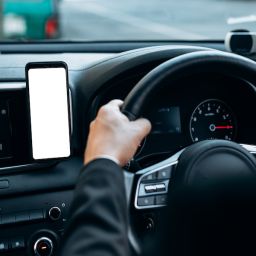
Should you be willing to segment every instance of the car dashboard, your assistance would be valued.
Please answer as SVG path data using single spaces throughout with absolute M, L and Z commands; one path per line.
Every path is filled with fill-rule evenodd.
M 89 124 L 95 117 L 100 107 L 111 100 L 117 98 L 123 100 L 137 83 L 149 72 L 161 63 L 184 53 L 208 49 L 207 47 L 213 47 L 211 43 L 199 43 L 193 46 L 177 44 L 137 48 L 132 45 L 130 51 L 116 52 L 106 51 L 79 53 L 6 53 L 0 55 L 0 212 L 0 255 L 35 255 L 35 248 L 46 247 L 52 248 L 51 255 L 55 255 L 69 217 L 68 212 L 72 201 L 73 191 L 83 163 L 83 154 L 89 130 Z M 126 187 L 128 200 L 132 201 L 134 196 L 133 181 L 138 179 L 132 175 L 138 170 L 149 167 L 171 156 L 190 145 L 199 141 L 207 139 L 222 139 L 231 140 L 241 144 L 250 144 L 253 150 L 256 143 L 256 121 L 254 117 L 256 104 L 255 95 L 255 86 L 246 81 L 213 73 L 200 75 L 185 76 L 174 83 L 170 91 L 167 80 L 156 96 L 150 100 L 150 104 L 143 115 L 152 121 L 152 131 L 141 144 L 133 160 L 136 164 L 129 164 L 125 166 L 127 182 Z M 71 136 L 72 156 L 66 160 L 58 161 L 35 162 L 31 161 L 29 145 L 29 132 L 26 96 L 25 65 L 29 62 L 50 61 L 65 61 L 69 69 L 69 77 L 70 101 L 72 112 L 72 132 Z M 136 235 L 141 241 L 153 230 L 152 226 L 156 225 L 159 212 L 157 209 L 148 209 L 138 210 L 133 204 L 130 210 Z M 216 44 L 218 50 L 223 50 L 223 43 Z
M 254 88 L 247 82 L 220 76 L 216 76 L 209 81 L 208 77 L 212 74 L 206 74 L 203 76 L 195 76 L 187 77 L 176 83 L 172 92 L 168 89 L 168 85 L 165 86 L 167 89 L 162 90 L 152 101 L 147 111 L 144 115 L 152 122 L 152 130 L 150 134 L 142 144 L 135 158 L 146 158 L 153 155 L 167 154 L 168 153 L 173 154 L 183 148 L 195 142 L 208 139 L 223 139 L 235 141 L 242 144 L 255 143 L 254 132 L 255 123 L 252 119 L 253 113 L 254 98 L 253 94 Z M 123 100 L 128 93 L 144 75 L 133 75 L 135 76 L 119 80 L 118 84 L 106 89 L 102 94 L 97 95 L 95 104 L 91 110 L 91 121 L 95 116 L 98 109 L 112 99 L 117 98 Z M 211 125 L 213 126 L 210 130 Z

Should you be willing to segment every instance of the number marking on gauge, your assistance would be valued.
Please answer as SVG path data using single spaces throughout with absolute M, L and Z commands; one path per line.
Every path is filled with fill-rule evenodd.
M 209 99 L 199 104 L 195 109 L 192 114 L 190 121 L 190 134 L 193 142 L 210 139 L 216 139 L 233 140 L 235 135 L 236 128 L 236 124 L 234 115 L 230 108 L 223 102 L 219 100 L 215 99 Z

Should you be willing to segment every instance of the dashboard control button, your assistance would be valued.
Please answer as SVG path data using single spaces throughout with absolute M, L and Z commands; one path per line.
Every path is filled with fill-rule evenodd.
M 29 213 L 27 212 L 22 212 L 18 213 L 15 215 L 16 221 L 16 223 L 29 221 Z
M 152 232 L 155 228 L 155 224 L 152 218 L 146 218 L 145 221 L 145 225 L 144 223 L 145 227 L 145 231 L 148 232 Z
M 38 220 L 42 220 L 44 218 L 43 211 L 41 210 L 33 210 L 29 212 L 29 219 L 32 221 Z
M 53 243 L 51 239 L 47 237 L 41 237 L 35 242 L 34 247 L 34 252 L 36 256 L 51 256 L 53 252 Z
M 138 206 L 149 206 L 154 205 L 155 199 L 155 197 L 154 196 L 150 196 L 148 197 L 142 197 L 138 198 Z
M 144 177 L 143 177 L 142 181 L 149 181 L 156 180 L 157 176 L 156 178 L 156 173 L 153 173 L 149 174 Z
M 2 225 L 13 224 L 15 223 L 15 215 L 13 214 L 6 215 L 8 214 L 4 215 L 2 215 Z
M 152 193 L 157 191 L 157 186 L 155 185 L 145 185 L 144 188 L 146 193 Z
M 156 184 L 156 191 L 159 192 L 165 192 L 166 191 L 166 187 L 164 183 L 160 183 L 162 184 Z
M 167 167 L 157 172 L 157 179 L 170 179 L 171 177 L 171 168 L 173 167 Z
M 50 219 L 55 221 L 60 219 L 61 215 L 61 209 L 58 207 L 52 207 L 49 211 L 49 215 Z
M 24 238 L 16 238 L 18 239 L 13 239 L 10 244 L 11 244 L 11 248 L 14 249 L 21 249 L 25 248 L 25 243 Z
M 8 250 L 8 242 L 6 241 L 0 241 L 0 253 Z
M 156 198 L 156 205 L 166 205 L 167 203 L 167 195 L 157 195 Z

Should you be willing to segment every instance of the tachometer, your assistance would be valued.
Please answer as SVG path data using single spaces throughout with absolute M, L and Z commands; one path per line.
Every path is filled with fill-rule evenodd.
M 193 142 L 209 139 L 216 139 L 233 140 L 235 135 L 236 125 L 235 118 L 230 108 L 223 102 L 219 100 L 213 99 L 209 99 L 199 104 L 193 112 L 190 122 L 190 132 Z

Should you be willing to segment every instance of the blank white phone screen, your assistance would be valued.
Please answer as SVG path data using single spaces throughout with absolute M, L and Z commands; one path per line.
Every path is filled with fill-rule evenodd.
M 65 68 L 59 67 L 55 68 L 32 68 L 28 70 L 29 93 L 30 109 L 32 144 L 32 151 L 33 159 L 37 160 L 42 159 L 61 158 L 70 156 L 69 116 L 67 87 L 66 76 L 66 72 Z

